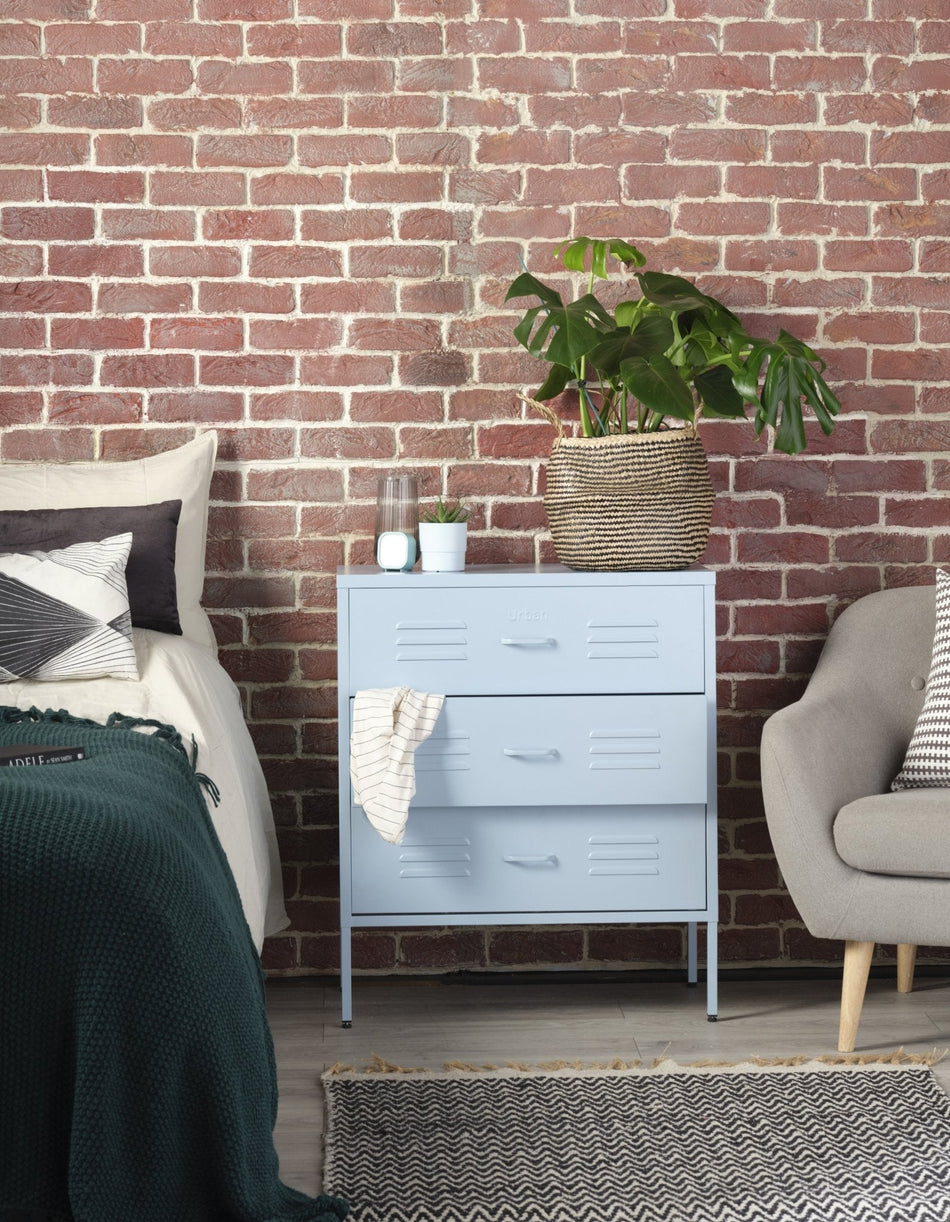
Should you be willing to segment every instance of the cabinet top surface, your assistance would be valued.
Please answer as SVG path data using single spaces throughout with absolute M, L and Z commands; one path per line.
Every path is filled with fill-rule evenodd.
M 339 588 L 394 588 L 477 587 L 519 586 L 536 582 L 557 586 L 601 586 L 715 585 L 716 572 L 699 566 L 677 571 L 595 572 L 572 570 L 558 564 L 512 565 L 470 565 L 460 572 L 385 571 L 374 565 L 360 566 L 345 566 L 337 568 L 337 584 Z

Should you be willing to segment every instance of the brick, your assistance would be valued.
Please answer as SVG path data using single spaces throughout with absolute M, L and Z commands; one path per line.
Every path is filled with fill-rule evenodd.
M 4 434 L 2 440 L 2 456 L 5 461 L 90 461 L 94 456 L 94 436 L 91 428 L 56 428 L 46 427 L 41 430 L 31 429 L 14 430 Z
M 239 351 L 244 345 L 244 323 L 238 318 L 178 317 L 164 318 L 152 318 L 149 323 L 149 345 L 156 349 L 184 349 L 190 351 Z
M 866 207 L 856 206 L 833 205 L 794 201 L 788 203 L 780 202 L 777 209 L 778 227 L 782 233 L 813 236 L 832 235 L 836 237 L 863 236 L 868 234 L 868 212 Z
M 26 131 L 39 125 L 41 120 L 41 101 L 37 98 L 28 98 L 20 96 L 0 97 L 0 125 L 5 131 L 20 130 Z
M 187 21 L 172 21 L 148 22 L 145 26 L 145 52 L 157 56 L 219 57 L 233 59 L 241 55 L 241 30 L 237 25 L 207 21 L 195 22 Z
M 404 58 L 397 61 L 397 89 L 410 93 L 439 93 L 448 94 L 474 92 L 474 69 L 471 61 L 458 58 L 438 57 L 414 58 Z
M 908 344 L 914 342 L 916 329 L 914 316 L 910 313 L 867 312 L 843 313 L 825 322 L 824 333 L 826 340 L 834 343 L 861 342 L 871 344 Z
M 91 309 L 91 290 L 89 285 L 78 281 L 23 280 L 15 283 L 8 282 L 0 283 L 0 312 L 54 313 L 58 314 L 85 313 Z
M 398 363 L 399 375 L 403 385 L 416 386 L 456 386 L 467 382 L 471 376 L 470 360 L 463 353 L 454 351 L 420 352 L 412 356 L 401 357 Z
M 270 97 L 291 92 L 293 82 L 290 64 L 273 61 L 236 64 L 215 60 L 205 60 L 198 65 L 197 82 L 199 92 L 209 95 L 261 95 Z
M 293 154 L 293 142 L 289 136 L 262 135 L 232 136 L 231 135 L 198 135 L 195 163 L 198 167 L 217 167 L 221 166 L 256 167 L 284 166 L 288 164 Z
M 386 164 L 393 157 L 393 142 L 391 137 L 373 134 L 351 133 L 338 136 L 301 136 L 298 140 L 298 154 L 301 165 L 320 167 Z
M 127 424 L 140 422 L 143 415 L 143 395 L 134 393 L 80 392 L 71 390 L 56 392 L 50 396 L 48 409 L 51 422 L 75 417 L 76 421 L 88 424 Z
M 392 378 L 394 363 L 393 356 L 386 354 L 322 354 L 318 357 L 301 357 L 300 379 L 302 383 L 323 386 L 351 387 L 388 385 Z
M 142 16 L 139 0 L 97 0 L 96 15 L 101 21 L 140 21 Z M 191 14 L 192 5 L 191 0 L 154 0 L 149 9 L 149 17 L 150 21 L 179 20 Z
M 484 90 L 497 90 L 503 93 L 528 94 L 568 91 L 574 87 L 570 60 L 565 57 L 549 57 L 505 56 L 501 57 L 479 56 L 476 61 L 480 87 Z M 576 87 L 584 91 L 600 86 L 599 82 L 592 81 L 583 61 L 578 61 Z M 620 85 L 619 75 L 616 87 Z M 607 68 L 611 73 L 616 69 Z
M 307 318 L 287 320 L 251 320 L 249 326 L 249 346 L 256 350 L 289 350 L 309 351 L 320 350 L 338 345 L 342 339 L 343 325 L 342 320 L 323 318 Z
M 416 203 L 437 200 L 441 197 L 441 175 L 435 172 L 421 171 L 366 171 L 356 170 L 351 173 L 351 196 L 357 203 Z
M 892 57 L 881 55 L 874 58 L 871 80 L 874 89 L 899 92 L 921 92 L 944 89 L 950 62 L 946 59 L 910 57 Z
M 341 25 L 331 22 L 313 24 L 269 23 L 247 26 L 247 46 L 249 56 L 275 59 L 326 58 L 338 58 L 342 47 Z
M 785 271 L 806 272 L 815 270 L 818 265 L 818 251 L 815 243 L 801 240 L 785 240 L 779 241 L 727 241 L 724 264 L 728 271 L 776 272 Z
M 310 94 L 327 95 L 339 94 L 372 95 L 387 95 L 392 93 L 395 84 L 394 65 L 384 60 L 302 61 L 298 69 L 298 93 L 303 96 Z M 267 93 L 283 92 L 276 90 L 266 90 Z
M 293 11 L 292 0 L 198 0 L 196 16 L 201 20 L 246 22 L 253 21 L 279 22 L 291 18 Z
M 148 121 L 159 130 L 180 130 L 190 133 L 203 128 L 241 128 L 241 107 L 239 102 L 224 98 L 209 98 L 190 97 L 182 99 L 166 99 L 150 102 L 147 108 Z M 109 124 L 109 126 L 122 126 L 119 124 Z
M 521 50 L 521 37 L 517 22 L 509 20 L 492 20 L 482 16 L 477 22 L 461 21 L 448 21 L 444 23 L 446 53 L 450 56 L 466 56 L 477 53 L 489 55 L 500 55 Z
M 93 92 L 92 60 L 75 58 L 20 57 L 0 60 L 0 87 L 6 94 L 57 95 L 70 93 L 89 94 Z
M 18 133 L 5 135 L 0 133 L 0 161 L 7 166 L 20 165 L 36 165 L 45 166 L 83 164 L 89 160 L 89 136 L 83 133 L 51 134 Z
M 91 357 L 79 354 L 34 354 L 0 356 L 0 381 L 11 387 L 48 384 L 56 386 L 82 384 L 92 381 L 93 361 Z
M 777 163 L 803 163 L 807 165 L 832 161 L 845 165 L 865 166 L 867 160 L 866 137 L 860 133 L 846 133 L 839 131 L 796 131 L 786 130 L 773 133 L 768 141 L 773 161 Z
M 835 539 L 834 549 L 836 561 L 848 563 L 873 563 L 880 564 L 885 562 L 920 563 L 927 559 L 928 545 L 927 537 L 911 535 L 897 530 L 892 531 L 882 530 L 874 532 L 858 532 L 842 534 Z
M 102 361 L 100 380 L 106 386 L 145 386 L 154 387 L 189 386 L 195 383 L 195 358 L 189 354 L 162 354 L 136 353 L 135 355 L 105 356 Z
M 198 308 L 203 312 L 232 314 L 245 313 L 258 315 L 263 314 L 290 314 L 294 308 L 294 295 L 292 286 L 285 284 L 268 284 L 257 281 L 214 280 L 200 283 L 198 294 Z
M 203 355 L 199 357 L 200 381 L 203 385 L 266 386 L 291 384 L 294 379 L 294 362 L 292 357 L 281 355 L 246 354 L 241 356 L 219 355 Z
M 182 94 L 189 90 L 193 82 L 191 63 L 185 59 L 166 58 L 159 59 L 136 59 L 132 58 L 114 59 L 101 58 L 97 62 L 96 90 L 103 95 L 119 95 L 127 97 L 148 96 L 159 93 L 168 94 Z
M 220 241 L 248 239 L 267 241 L 285 241 L 294 237 L 294 218 L 292 213 L 286 209 L 252 210 L 223 209 L 207 211 L 203 219 L 203 235 L 207 240 Z
M 103 313 L 124 314 L 160 313 L 192 309 L 193 290 L 189 283 L 146 284 L 138 280 L 130 282 L 108 282 L 98 284 L 96 292 L 96 309 Z
M 943 235 L 946 231 L 945 226 L 950 210 L 944 205 L 928 204 L 920 207 L 908 204 L 894 204 L 875 207 L 873 218 L 876 231 L 884 237 L 900 236 L 907 237 L 915 237 L 921 235 Z
M 824 101 L 825 122 L 830 126 L 839 126 L 851 123 L 857 123 L 889 129 L 907 126 L 913 121 L 914 109 L 911 100 L 905 95 L 878 92 L 871 93 L 847 93 L 827 95 Z
M 75 348 L 96 350 L 137 349 L 144 347 L 144 323 L 142 319 L 126 318 L 105 318 L 87 319 L 54 318 L 51 322 L 51 343 L 54 348 L 61 349 Z
M 392 243 L 382 249 L 376 247 L 350 246 L 350 274 L 357 278 L 373 278 L 381 276 L 392 276 L 422 278 L 436 277 L 442 272 L 442 251 L 437 245 L 431 245 Z
M 411 22 L 363 22 L 348 26 L 346 30 L 346 47 L 348 55 L 353 57 L 375 59 L 400 58 L 416 55 L 434 56 L 441 55 L 443 48 L 440 28 L 433 23 Z
M 253 277 L 286 279 L 303 278 L 332 278 L 343 276 L 339 251 L 324 247 L 297 245 L 253 245 L 250 254 L 249 272 Z M 312 312 L 305 308 L 304 312 Z
M 152 248 L 149 253 L 149 270 L 151 275 L 157 277 L 179 276 L 228 277 L 240 275 L 242 266 L 240 252 L 237 248 L 196 246 L 162 246 Z
M 95 158 L 99 165 L 146 166 L 190 166 L 193 158 L 193 150 L 191 138 L 183 136 L 172 136 L 109 134 L 94 137 Z
M 230 204 L 243 204 L 246 199 L 245 181 L 243 175 L 236 173 L 158 171 L 150 175 L 150 203 L 158 206 L 193 205 L 203 207 Z
M 41 245 L 27 244 L 9 244 L 0 248 L 0 276 L 11 277 L 18 279 L 41 275 L 44 268 L 44 249 Z
M 21 22 L 8 21 L 0 29 L 0 56 L 38 56 L 40 52 L 40 26 Z M 50 30 L 57 28 L 51 25 L 47 30 L 47 38 Z
M 104 236 L 111 239 L 131 239 L 165 241 L 187 241 L 195 239 L 196 219 L 193 212 L 182 210 L 139 208 L 104 208 L 101 217 L 101 226 Z
M 293 172 L 280 172 L 251 178 L 251 203 L 255 205 L 294 204 L 341 204 L 343 200 L 343 177 L 338 174 L 304 174 Z
M 347 105 L 347 117 L 349 125 L 356 128 L 380 128 L 388 131 L 397 128 L 434 128 L 441 121 L 441 104 L 438 98 L 418 94 L 388 96 L 351 97 Z
M 223 424 L 241 420 L 245 406 L 242 395 L 227 395 L 223 393 L 189 391 L 186 395 L 170 395 L 166 393 L 150 393 L 148 400 L 148 418 L 156 423 L 171 424 Z
M 673 90 L 768 90 L 772 85 L 768 56 L 748 54 L 733 56 L 711 54 L 678 57 L 674 62 L 671 83 Z M 777 87 L 794 91 L 803 87 L 791 82 L 776 82 Z M 782 62 L 781 57 L 776 57 L 776 66 Z
M 803 91 L 832 94 L 846 92 L 853 93 L 860 92 L 868 82 L 868 72 L 864 59 L 858 56 L 788 55 L 777 55 L 774 61 L 772 82 L 778 90 Z

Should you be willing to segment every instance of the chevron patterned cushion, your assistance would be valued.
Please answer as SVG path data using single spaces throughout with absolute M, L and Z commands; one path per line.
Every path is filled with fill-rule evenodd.
M 47 552 L 0 554 L 0 683 L 23 678 L 46 681 L 107 676 L 133 680 L 139 678 L 133 644 L 125 570 L 132 540 L 131 532 L 94 542 L 77 544 Z
M 936 579 L 936 623 L 931 668 L 927 683 L 926 696 L 902 768 L 890 786 L 895 791 L 916 788 L 950 787 L 950 574 L 939 570 Z

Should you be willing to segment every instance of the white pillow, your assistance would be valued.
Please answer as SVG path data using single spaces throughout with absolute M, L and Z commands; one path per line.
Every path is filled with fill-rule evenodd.
M 46 552 L 0 554 L 0 683 L 25 678 L 42 681 L 107 677 L 138 680 L 125 571 L 133 534 L 125 533 L 97 542 L 85 542 Z
M 175 564 L 178 610 L 183 636 L 215 653 L 216 644 L 211 624 L 200 603 L 204 580 L 209 491 L 217 444 L 217 434 L 210 430 L 179 448 L 136 460 L 69 463 L 0 463 L 0 510 L 58 509 L 82 507 L 147 505 L 169 500 L 181 500 L 182 507 L 178 525 Z
M 920 788 L 937 788 L 950 787 L 950 574 L 937 570 L 935 592 L 936 618 L 931 667 L 927 682 L 925 699 L 901 770 L 891 784 L 892 791 Z

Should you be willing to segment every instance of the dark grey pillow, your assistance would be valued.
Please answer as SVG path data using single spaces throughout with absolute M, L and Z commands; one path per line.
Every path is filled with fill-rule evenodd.
M 148 505 L 0 511 L 0 552 L 46 552 L 81 542 L 92 542 L 130 531 L 133 538 L 126 571 L 132 625 L 175 635 L 182 635 L 178 614 L 175 566 L 177 531 L 182 503 L 180 499 Z

